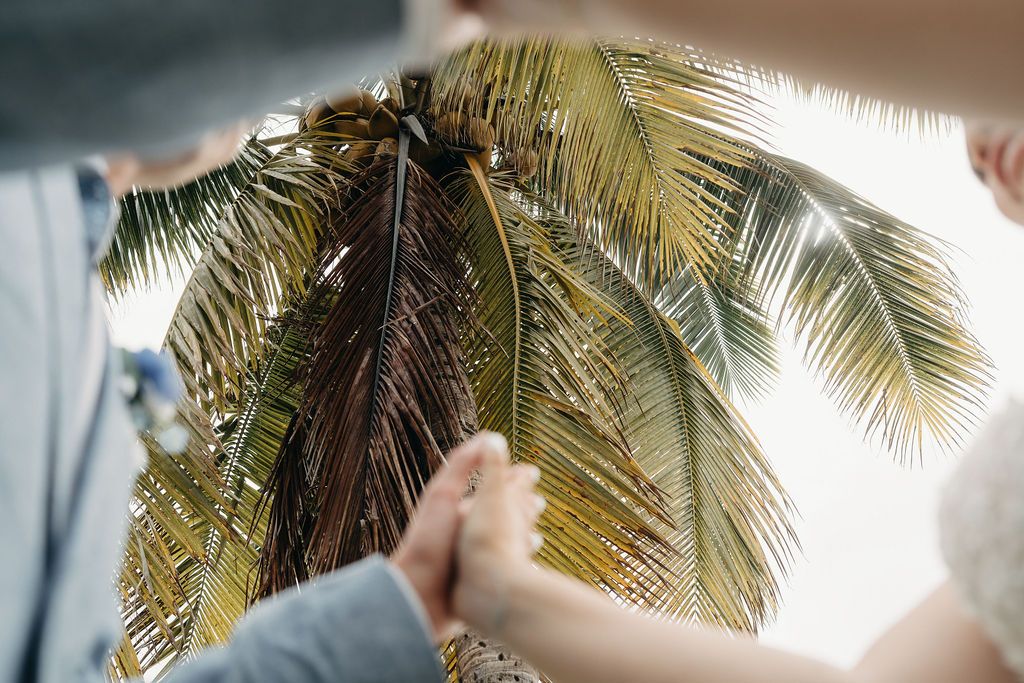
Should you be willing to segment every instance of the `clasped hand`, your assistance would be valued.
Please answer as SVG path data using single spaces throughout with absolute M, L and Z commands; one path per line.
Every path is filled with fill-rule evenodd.
M 489 635 L 498 635 L 501 617 L 505 610 L 503 588 L 512 577 L 531 570 L 531 557 L 540 544 L 534 526 L 544 506 L 544 499 L 533 492 L 540 471 L 532 465 L 510 465 L 506 440 L 496 433 L 481 433 L 451 453 L 445 466 L 437 472 L 422 492 L 418 507 L 393 558 L 393 562 L 405 575 L 420 598 L 428 616 L 437 642 L 444 641 L 460 620 Z M 473 470 L 479 470 L 481 482 L 469 496 L 464 496 Z

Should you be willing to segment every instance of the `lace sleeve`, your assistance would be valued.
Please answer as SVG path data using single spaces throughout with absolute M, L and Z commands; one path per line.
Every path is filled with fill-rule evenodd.
M 985 427 L 959 466 L 943 493 L 940 509 L 941 549 L 965 607 L 982 625 L 1002 654 L 1007 665 L 1024 679 L 1024 405 L 1013 402 Z

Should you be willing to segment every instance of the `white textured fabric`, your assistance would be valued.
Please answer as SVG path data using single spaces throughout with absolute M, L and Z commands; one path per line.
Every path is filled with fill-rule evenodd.
M 944 491 L 940 508 L 941 547 L 955 584 L 968 611 L 980 622 L 1002 654 L 1006 664 L 1024 680 L 1024 405 L 1013 401 L 987 425 L 964 458 Z

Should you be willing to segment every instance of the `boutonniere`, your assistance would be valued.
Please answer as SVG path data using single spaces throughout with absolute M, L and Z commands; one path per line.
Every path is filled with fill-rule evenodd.
M 167 453 L 174 455 L 184 451 L 188 442 L 188 434 L 184 427 L 176 422 L 177 406 L 183 394 L 183 385 L 171 358 L 164 353 L 157 353 L 149 349 L 133 352 L 122 349 L 124 373 L 121 382 L 121 388 L 127 400 L 130 413 L 137 430 L 148 432 Z

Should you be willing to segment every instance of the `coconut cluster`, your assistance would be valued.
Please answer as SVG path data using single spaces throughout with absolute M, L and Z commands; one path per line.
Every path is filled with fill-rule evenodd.
M 300 122 L 300 131 L 316 128 L 337 134 L 349 148 L 342 155 L 350 163 L 367 162 L 373 159 L 397 153 L 400 110 L 397 102 L 390 96 L 378 101 L 371 91 L 361 89 L 354 92 L 320 98 L 311 102 Z
M 514 150 L 506 156 L 503 168 L 513 170 L 522 178 L 531 178 L 537 173 L 539 164 L 539 157 L 538 153 L 535 149 L 528 147 L 523 147 Z
M 513 171 L 522 178 L 532 178 L 538 171 L 539 155 L 533 147 L 499 139 L 495 129 L 501 130 L 499 118 L 505 110 L 504 99 L 500 92 L 507 78 L 501 80 L 500 85 L 493 81 L 482 83 L 467 76 L 456 81 L 450 88 L 443 103 L 438 104 L 431 112 L 435 119 L 435 130 L 440 137 L 450 144 L 478 151 L 480 162 L 486 167 L 490 165 L 492 154 L 496 144 L 502 157 L 501 170 Z M 490 120 L 477 114 L 482 114 L 490 111 Z M 492 97 L 498 97 L 500 101 L 496 104 L 490 102 Z
M 378 101 L 371 91 L 361 89 L 343 94 L 318 98 L 311 102 L 300 122 L 300 132 L 313 128 L 336 133 L 348 147 L 342 154 L 349 163 L 367 163 L 373 159 L 397 153 L 399 122 L 403 114 L 398 102 L 390 96 Z M 490 86 L 477 87 L 468 79 L 462 79 L 454 86 L 454 96 L 447 98 L 445 103 L 429 108 L 421 121 L 427 130 L 429 141 L 425 143 L 415 137 L 411 140 L 409 154 L 412 160 L 424 166 L 439 158 L 444 146 L 458 152 L 474 154 L 484 168 L 490 167 L 497 141 L 494 123 L 472 113 L 486 110 L 486 102 L 491 90 Z M 524 147 L 504 152 L 502 169 L 514 171 L 523 178 L 529 178 L 536 174 L 539 160 L 535 149 Z

